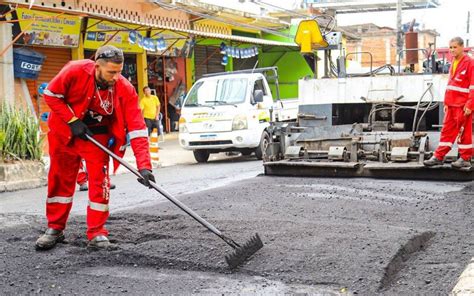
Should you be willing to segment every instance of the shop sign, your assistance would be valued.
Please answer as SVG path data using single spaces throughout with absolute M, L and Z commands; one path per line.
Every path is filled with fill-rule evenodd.
M 45 57 L 40 53 L 32 50 L 28 48 L 13 48 L 14 66 L 14 77 L 17 78 L 33 79 L 37 79 L 42 67 Z
M 182 34 L 168 30 L 151 30 L 151 40 L 156 43 L 156 54 L 174 57 L 191 57 L 193 49 L 195 43 L 194 39 Z
M 16 13 L 19 24 L 20 25 L 13 28 L 15 36 L 21 32 L 25 32 L 17 42 L 20 44 L 53 46 L 70 47 L 77 47 L 79 38 L 81 23 L 81 18 L 76 16 L 40 11 L 31 10 L 24 8 L 17 8 Z
M 84 47 L 87 49 L 97 49 L 107 42 L 107 45 L 112 45 L 123 50 L 125 53 L 142 53 L 143 49 L 137 44 L 131 44 L 129 41 L 129 32 L 136 30 L 141 26 L 137 25 L 120 23 L 114 23 L 107 21 L 103 21 L 96 19 L 89 19 L 88 21 L 87 30 L 84 42 Z

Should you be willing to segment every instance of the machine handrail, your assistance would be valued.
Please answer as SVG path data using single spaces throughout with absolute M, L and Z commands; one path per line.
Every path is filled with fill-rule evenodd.
M 347 57 L 351 55 L 360 54 L 368 54 L 370 57 L 370 72 L 368 73 L 372 73 L 373 67 L 373 56 L 371 52 L 365 51 L 357 51 L 355 52 L 351 52 L 346 54 L 345 59 L 347 62 Z M 362 62 L 361 60 L 361 64 L 362 66 Z

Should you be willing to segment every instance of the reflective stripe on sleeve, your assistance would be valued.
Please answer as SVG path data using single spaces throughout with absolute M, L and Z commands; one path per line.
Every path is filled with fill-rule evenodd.
M 128 132 L 130 140 L 135 139 L 133 138 L 144 137 L 148 137 L 148 130 L 146 129 L 142 129 L 144 130 L 136 130 Z
M 104 212 L 105 212 L 109 211 L 109 207 L 108 204 L 105 204 L 97 203 L 89 201 L 89 207 L 93 210 Z
M 448 142 L 439 142 L 439 146 L 445 146 L 452 147 L 452 143 Z
M 474 85 L 470 85 L 469 89 L 472 90 L 474 90 Z
M 72 203 L 73 199 L 72 197 L 62 197 L 59 196 L 55 197 L 48 197 L 47 199 L 47 203 L 56 203 L 67 204 Z
M 46 94 L 46 95 L 58 98 L 64 98 L 64 95 L 60 94 L 56 94 L 47 89 L 44 90 L 44 94 Z
M 461 149 L 472 149 L 473 147 L 473 145 L 471 144 L 458 144 L 458 148 Z
M 455 86 L 449 85 L 447 85 L 446 89 L 452 90 L 454 91 L 458 91 L 464 93 L 469 93 L 469 88 L 463 88 Z

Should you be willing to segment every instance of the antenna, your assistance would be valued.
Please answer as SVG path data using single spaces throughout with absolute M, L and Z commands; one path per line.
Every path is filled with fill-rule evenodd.
M 259 61 L 257 60 L 253 68 L 252 69 L 252 75 L 257 66 Z

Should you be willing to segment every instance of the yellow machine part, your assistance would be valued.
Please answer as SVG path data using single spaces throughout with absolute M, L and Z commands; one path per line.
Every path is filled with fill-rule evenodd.
M 296 33 L 294 41 L 301 47 L 300 51 L 303 53 L 311 53 L 314 48 L 321 48 L 328 47 L 328 44 L 322 35 L 318 23 L 314 20 L 304 20 L 299 23 L 298 29 Z

